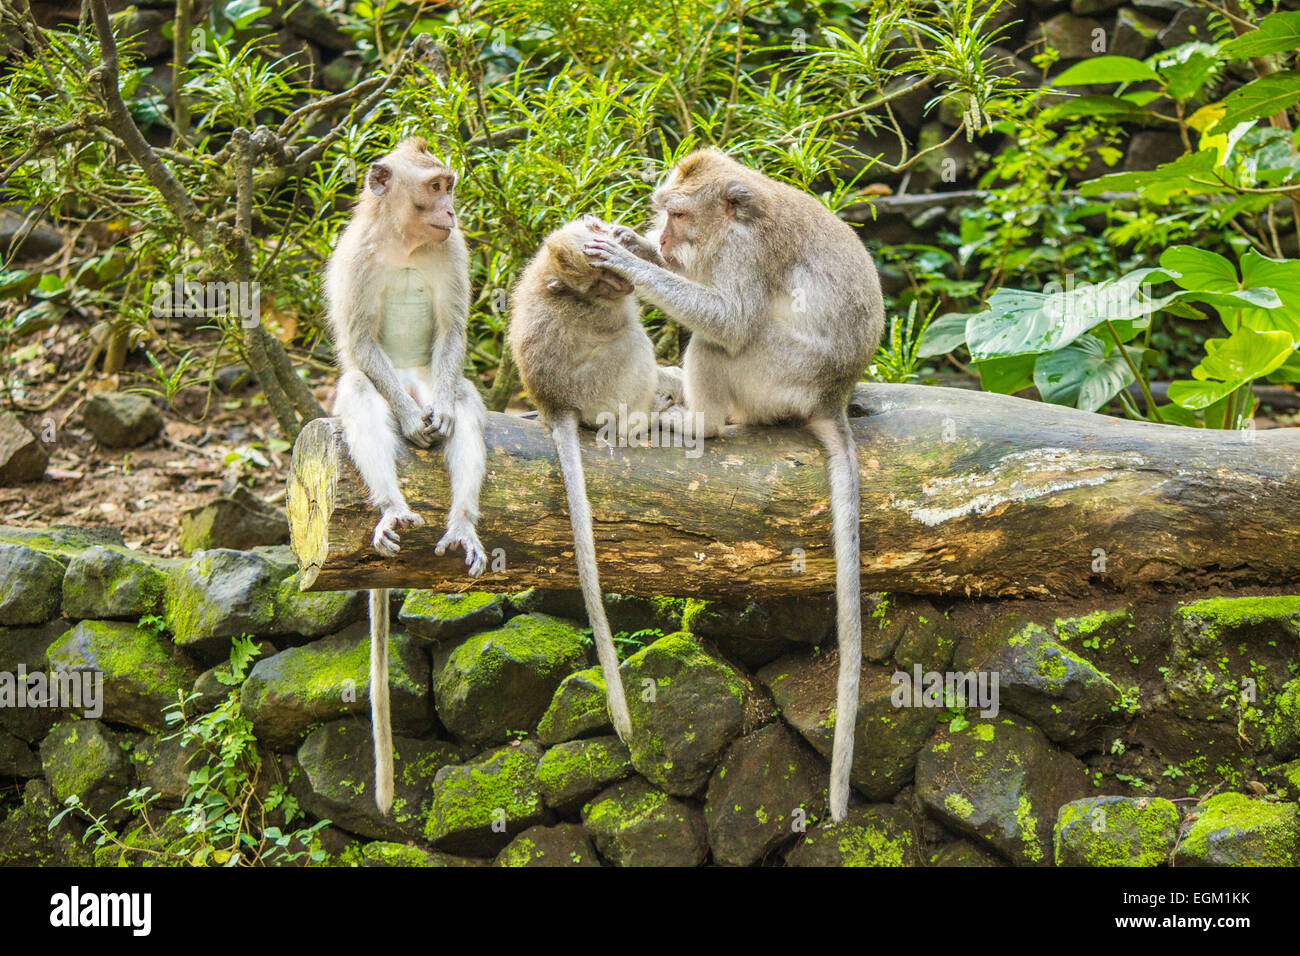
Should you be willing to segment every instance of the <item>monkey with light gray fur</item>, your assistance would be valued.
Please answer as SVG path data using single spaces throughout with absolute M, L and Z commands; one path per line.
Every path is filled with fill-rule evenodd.
M 837 573 L 837 630 L 839 665 L 830 795 L 832 820 L 842 822 L 847 811 L 861 658 L 859 515 L 859 465 L 847 415 L 848 400 L 880 340 L 884 318 L 883 300 L 874 263 L 854 231 L 813 196 L 768 177 L 713 149 L 690 153 L 671 170 L 652 196 L 657 221 L 650 238 L 657 241 L 663 266 L 635 254 L 609 236 L 593 236 L 583 248 L 592 264 L 628 279 L 640 297 L 692 332 L 683 362 L 686 408 L 702 420 L 701 438 L 715 435 L 727 424 L 806 423 L 825 449 L 830 490 L 832 533 Z
M 480 576 L 487 558 L 476 530 L 480 489 L 485 472 L 484 405 L 475 387 L 463 377 L 469 304 L 468 250 L 457 222 L 452 196 L 456 174 L 414 136 L 369 167 L 361 197 L 327 264 L 325 282 L 329 321 L 341 371 L 334 406 L 351 456 L 380 515 L 371 539 L 374 549 L 387 558 L 399 553 L 400 530 L 425 524 L 408 505 L 398 483 L 396 462 L 406 442 L 427 449 L 440 442 L 451 489 L 445 532 L 434 551 L 462 548 L 470 576 Z M 389 589 L 370 590 L 370 688 L 377 805 L 386 814 L 393 800 L 393 762 L 388 677 Z
M 512 294 L 508 340 L 522 382 L 552 434 L 561 468 L 575 543 L 574 551 L 582 593 L 605 681 L 608 707 L 617 734 L 630 742 L 631 726 L 611 632 L 605 615 L 598 576 L 591 514 L 579 449 L 578 426 L 596 427 L 602 414 L 617 415 L 621 404 L 628 412 L 649 415 L 681 399 L 681 370 L 657 366 L 652 344 L 641 323 L 631 284 L 614 271 L 590 266 L 583 248 L 593 238 L 606 238 L 637 255 L 658 259 L 657 250 L 626 227 L 612 226 L 590 215 L 552 232 L 526 268 Z

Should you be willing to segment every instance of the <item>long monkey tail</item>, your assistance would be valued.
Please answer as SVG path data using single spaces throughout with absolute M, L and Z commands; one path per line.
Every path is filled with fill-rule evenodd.
M 389 813 L 394 797 L 394 773 L 388 661 L 389 626 L 389 589 L 374 589 L 369 592 L 370 646 L 370 692 L 373 744 L 375 763 L 375 798 L 378 807 L 383 814 Z
M 861 662 L 860 544 L 859 539 L 860 506 L 859 469 L 855 444 L 845 411 L 832 418 L 813 418 L 809 427 L 824 447 L 831 495 L 832 536 L 836 565 L 837 631 L 839 666 L 830 788 L 831 817 L 834 822 L 841 822 L 846 814 L 849 795 Z
M 557 415 L 552 423 L 552 437 L 556 447 L 564 483 L 574 540 L 575 559 L 584 601 L 606 686 L 607 704 L 616 732 L 625 743 L 631 740 L 631 723 L 619 670 L 619 664 L 605 612 L 599 582 L 591 512 L 587 494 L 577 435 L 578 422 L 576 412 L 568 410 Z

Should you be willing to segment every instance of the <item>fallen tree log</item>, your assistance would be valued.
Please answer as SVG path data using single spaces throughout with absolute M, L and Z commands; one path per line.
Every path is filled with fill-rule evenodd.
M 862 385 L 851 406 L 862 477 L 862 580 L 864 590 L 991 596 L 1065 596 L 1103 590 L 1294 584 L 1300 581 L 1300 429 L 1224 432 L 1131 422 L 1007 396 L 924 386 Z M 583 451 L 604 589 L 614 593 L 732 598 L 830 592 L 834 581 L 825 472 L 820 448 L 805 430 L 784 427 L 740 429 L 705 443 L 698 458 L 679 448 L 609 448 L 585 441 Z M 296 440 L 287 498 L 291 537 L 306 590 L 392 586 L 455 590 L 577 586 L 565 500 L 550 434 L 536 421 L 490 413 L 487 426 L 488 476 L 483 490 L 480 532 L 493 564 L 477 583 L 466 576 L 460 556 L 434 556 L 448 494 L 445 470 L 437 452 L 415 451 L 399 468 L 404 492 L 428 525 L 403 533 L 401 555 L 386 561 L 369 548 L 375 518 L 333 419 L 315 419 Z

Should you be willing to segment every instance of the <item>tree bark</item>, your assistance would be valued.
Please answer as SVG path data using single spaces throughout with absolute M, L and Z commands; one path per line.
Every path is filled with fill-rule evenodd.
M 862 477 L 862 589 L 971 596 L 1074 596 L 1101 591 L 1300 583 L 1300 429 L 1226 432 L 1133 422 L 995 394 L 921 386 L 862 385 L 851 407 Z M 805 429 L 742 428 L 704 444 L 697 458 L 678 448 L 607 448 L 585 432 L 583 451 L 603 588 L 616 593 L 734 598 L 831 592 L 835 583 L 822 452 Z M 293 547 L 310 590 L 405 586 L 455 590 L 577 586 L 565 499 L 549 433 L 535 420 L 488 414 L 488 474 L 482 494 L 481 537 L 495 561 L 481 580 L 468 579 L 459 556 L 434 556 L 449 491 L 438 452 L 413 450 L 398 468 L 409 503 L 429 524 L 403 533 L 401 555 L 386 561 L 369 548 L 375 519 L 334 419 L 314 420 L 296 443 L 287 500 Z

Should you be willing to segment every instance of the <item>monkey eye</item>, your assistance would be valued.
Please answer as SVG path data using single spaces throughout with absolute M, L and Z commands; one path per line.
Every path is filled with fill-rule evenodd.
M 673 211 L 669 213 L 670 218 L 674 220 L 680 220 L 686 218 L 686 213 L 681 211 Z
M 417 211 L 423 212 L 428 210 L 428 204 L 416 203 L 415 202 L 414 207 Z

